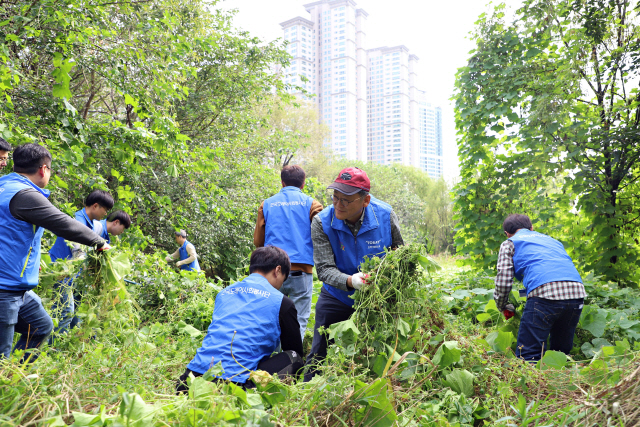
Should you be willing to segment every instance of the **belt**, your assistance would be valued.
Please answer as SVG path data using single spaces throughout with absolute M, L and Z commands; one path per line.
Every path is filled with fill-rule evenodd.
M 290 272 L 289 276 L 301 276 L 305 273 L 303 271 L 298 270 Z

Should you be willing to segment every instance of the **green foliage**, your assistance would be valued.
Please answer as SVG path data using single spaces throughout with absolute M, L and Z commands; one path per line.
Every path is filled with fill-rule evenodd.
M 291 100 L 282 81 L 270 71 L 274 64 L 287 65 L 289 57 L 278 43 L 266 43 L 232 27 L 233 13 L 216 10 L 215 3 L 196 0 L 184 3 L 168 1 L 151 2 L 80 3 L 73 0 L 58 2 L 45 0 L 36 2 L 19 1 L 4 5 L 0 12 L 3 44 L 0 50 L 0 96 L 9 102 L 0 103 L 0 134 L 15 146 L 29 141 L 44 144 L 53 154 L 52 202 L 69 207 L 68 214 L 81 207 L 86 194 L 93 188 L 108 189 L 117 198 L 116 206 L 131 214 L 135 226 L 126 233 L 137 233 L 140 246 L 174 252 L 173 228 L 185 228 L 198 250 L 201 266 L 212 275 L 232 276 L 241 267 L 252 246 L 246 230 L 252 224 L 260 201 L 277 190 L 278 181 L 262 163 L 279 139 L 267 138 L 259 130 L 271 127 L 261 114 L 273 105 L 286 105 Z M 299 144 L 298 131 L 290 131 L 292 150 Z
M 456 80 L 455 103 L 462 180 L 456 188 L 456 245 L 466 256 L 465 263 L 493 271 L 502 239 L 501 222 L 509 213 L 526 213 L 532 218 L 535 229 L 561 240 L 579 266 L 617 283 L 630 284 L 637 280 L 638 243 L 635 237 L 640 223 L 634 213 L 639 202 L 637 184 L 640 173 L 637 161 L 640 157 L 638 140 L 637 59 L 640 46 L 635 41 L 639 30 L 637 14 L 629 0 L 604 2 L 561 0 L 527 0 L 517 12 L 513 23 L 505 22 L 504 4 L 496 6 L 494 12 L 480 18 L 472 35 L 477 45 L 466 66 L 459 69 Z
M 474 391 L 473 384 L 474 376 L 469 371 L 465 370 L 458 369 L 454 369 L 451 373 L 445 376 L 445 384 L 449 386 L 452 390 L 467 397 L 470 397 L 474 395 Z

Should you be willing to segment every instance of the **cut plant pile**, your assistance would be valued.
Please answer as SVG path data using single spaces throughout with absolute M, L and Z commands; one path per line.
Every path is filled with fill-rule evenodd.
M 632 425 L 638 414 L 633 404 L 638 394 L 637 324 L 640 301 L 636 294 L 590 278 L 585 283 L 589 296 L 571 356 L 549 351 L 536 367 L 514 358 L 516 318 L 506 322 L 497 314 L 492 298 L 493 279 L 466 271 L 442 274 L 420 245 L 407 245 L 360 266 L 370 277 L 370 285 L 356 294 L 355 313 L 349 321 L 334 325 L 328 332 L 334 340 L 320 374 L 308 383 L 268 379 L 256 390 L 243 390 L 235 385 L 206 382 L 207 375 L 191 381 L 189 396 L 174 396 L 175 381 L 200 345 L 211 317 L 215 296 L 226 283 L 210 281 L 197 273 L 173 271 L 159 255 L 144 255 L 127 249 L 104 254 L 90 254 L 86 261 L 61 262 L 43 268 L 42 283 L 36 290 L 49 308 L 54 284 L 63 277 L 73 277 L 83 268 L 75 283 L 85 291 L 78 313 L 83 323 L 56 341 L 56 352 L 46 349 L 32 366 L 19 365 L 20 354 L 0 364 L 0 425 L 77 426 L 253 425 L 268 426 L 388 426 L 571 425 Z M 316 295 L 322 284 L 314 282 Z

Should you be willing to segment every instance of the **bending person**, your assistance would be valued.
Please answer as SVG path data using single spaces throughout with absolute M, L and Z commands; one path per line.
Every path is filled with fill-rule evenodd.
M 118 236 L 131 226 L 131 218 L 127 213 L 121 210 L 117 210 L 108 215 L 108 218 L 100 221 L 94 220 L 94 231 L 110 244 L 111 242 L 110 236 Z
M 368 257 L 383 257 L 385 248 L 396 248 L 403 244 L 398 217 L 389 205 L 370 195 L 370 180 L 365 172 L 354 166 L 341 170 L 336 180 L 327 188 L 334 190 L 332 198 L 333 205 L 326 208 L 313 219 L 311 231 L 314 248 L 314 259 L 319 280 L 324 283 L 315 307 L 315 325 L 311 351 L 307 357 L 308 368 L 304 380 L 309 382 L 317 372 L 317 366 L 327 355 L 328 340 L 326 335 L 318 333 L 319 327 L 329 328 L 332 324 L 347 320 L 353 312 L 354 300 L 350 297 L 366 283 L 363 274 L 359 272 L 359 266 Z
M 81 305 L 82 297 L 74 285 L 74 277 L 67 277 L 56 284 L 57 295 L 52 306 L 52 314 L 60 321 L 49 341 L 50 346 L 54 343 L 54 337 L 67 332 L 78 324 L 79 319 L 75 314 L 76 309 Z M 101 220 L 114 205 L 114 198 L 106 191 L 97 189 L 90 192 L 85 201 L 84 208 L 75 212 L 75 220 L 92 231 L 100 235 L 94 228 L 94 222 Z M 54 244 L 49 251 L 52 263 L 58 260 L 75 259 L 84 255 L 84 249 L 79 245 L 69 245 L 63 237 L 58 236 Z
M 498 257 L 494 296 L 497 307 L 508 320 L 514 315 L 515 307 L 508 300 L 512 287 L 514 276 L 523 282 L 527 295 L 527 299 L 518 331 L 516 356 L 533 363 L 539 360 L 547 349 L 558 351 L 569 354 L 573 346 L 574 333 L 580 318 L 586 293 L 581 277 L 562 243 L 544 234 L 533 231 L 531 220 L 527 215 L 513 214 L 504 219 L 503 230 L 508 238 L 501 245 Z
M 22 334 L 14 349 L 29 349 L 39 347 L 42 342 L 46 340 L 53 327 L 52 319 L 42 305 L 41 299 L 31 290 L 38 285 L 41 249 L 41 238 L 45 228 L 66 239 L 88 246 L 96 247 L 100 250 L 109 249 L 109 245 L 99 236 L 83 225 L 61 212 L 48 201 L 49 191 L 45 189 L 50 179 L 52 157 L 47 149 L 37 144 L 26 144 L 14 150 L 14 172 L 0 178 L 0 253 L 4 264 L 0 271 L 0 357 L 10 355 L 15 332 Z
M 194 245 L 187 241 L 187 234 L 185 230 L 175 231 L 175 239 L 179 246 L 179 249 L 174 252 L 173 254 L 166 257 L 166 261 L 169 262 L 178 259 L 180 260 L 175 264 L 183 270 L 196 271 L 200 271 L 200 268 L 196 251 Z
M 260 370 L 283 377 L 296 374 L 303 365 L 302 352 L 302 343 L 296 309 L 293 301 L 278 291 L 290 273 L 290 262 L 286 252 L 276 247 L 270 246 L 256 249 L 252 254 L 250 260 L 250 274 L 247 278 L 224 289 L 216 297 L 212 320 L 202 345 L 178 382 L 177 393 L 187 391 L 186 379 L 192 372 L 196 377 L 201 376 L 220 361 L 224 372 L 216 380 L 228 380 L 246 388 L 255 387 L 249 376 L 251 371 Z M 283 352 L 272 356 L 278 345 L 280 341 Z

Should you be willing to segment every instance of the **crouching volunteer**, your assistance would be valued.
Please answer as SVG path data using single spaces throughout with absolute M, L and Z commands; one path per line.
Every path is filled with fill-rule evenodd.
M 366 258 L 384 256 L 384 248 L 395 248 L 403 244 L 397 216 L 389 205 L 369 195 L 370 181 L 365 172 L 355 167 L 351 167 L 342 170 L 334 182 L 327 188 L 333 190 L 332 200 L 334 204 L 326 208 L 313 219 L 311 231 L 314 249 L 314 260 L 318 276 L 323 285 L 315 307 L 315 319 L 314 336 L 310 353 L 307 357 L 307 372 L 305 372 L 305 381 L 309 381 L 317 372 L 317 365 L 326 357 L 328 342 L 326 335 L 322 335 L 317 331 L 320 326 L 327 328 L 335 323 L 347 320 L 353 312 L 354 300 L 350 297 L 365 284 L 363 274 L 358 271 L 360 265 Z
M 194 245 L 187 241 L 187 234 L 185 230 L 175 231 L 175 239 L 179 246 L 179 249 L 174 252 L 173 254 L 166 257 L 166 261 L 170 262 L 174 260 L 179 259 L 176 264 L 181 270 L 196 271 L 200 271 L 200 268 L 196 251 Z
M 514 214 L 508 216 L 503 223 L 503 229 L 508 239 L 501 244 L 497 265 L 498 273 L 495 280 L 494 299 L 499 310 L 509 319 L 515 314 L 514 306 L 508 303 L 514 276 L 523 282 L 527 294 L 527 298 L 518 333 L 516 355 L 528 361 L 539 361 L 547 349 L 569 353 L 573 346 L 574 333 L 580 318 L 586 293 L 580 276 L 571 259 L 560 242 L 546 235 L 534 231 L 529 216 Z
M 297 165 L 284 166 L 281 172 L 281 178 L 282 188 L 279 193 L 272 197 L 267 199 L 260 205 L 254 235 L 254 243 L 256 247 L 269 246 L 276 246 L 286 251 L 291 260 L 291 273 L 279 291 L 293 300 L 296 307 L 301 335 L 303 340 L 311 310 L 311 306 L 313 291 L 313 244 L 311 238 L 311 221 L 322 209 L 322 205 L 302 192 L 305 184 L 306 175 L 303 169 Z
M 15 331 L 21 335 L 14 349 L 31 349 L 39 347 L 47 338 L 53 327 L 53 321 L 42 305 L 41 300 L 32 290 L 38 283 L 41 249 L 41 238 L 45 228 L 65 239 L 104 250 L 109 249 L 109 245 L 101 238 L 87 227 L 58 210 L 48 201 L 49 191 L 45 189 L 50 179 L 52 157 L 47 149 L 37 144 L 26 144 L 13 151 L 14 173 L 0 177 L 0 254 L 3 264 L 0 270 L 0 357 L 10 355 Z
M 276 247 L 268 246 L 254 250 L 250 259 L 250 274 L 247 278 L 224 289 L 216 297 L 212 320 L 202 345 L 177 383 L 177 393 L 188 391 L 186 381 L 191 372 L 195 376 L 201 376 L 220 361 L 224 372 L 215 380 L 229 380 L 248 389 L 255 386 L 249 378 L 251 371 L 260 370 L 283 377 L 296 374 L 303 365 L 302 344 L 295 306 L 291 300 L 278 291 L 290 273 L 290 262 L 286 252 Z M 281 342 L 282 352 L 271 356 Z

